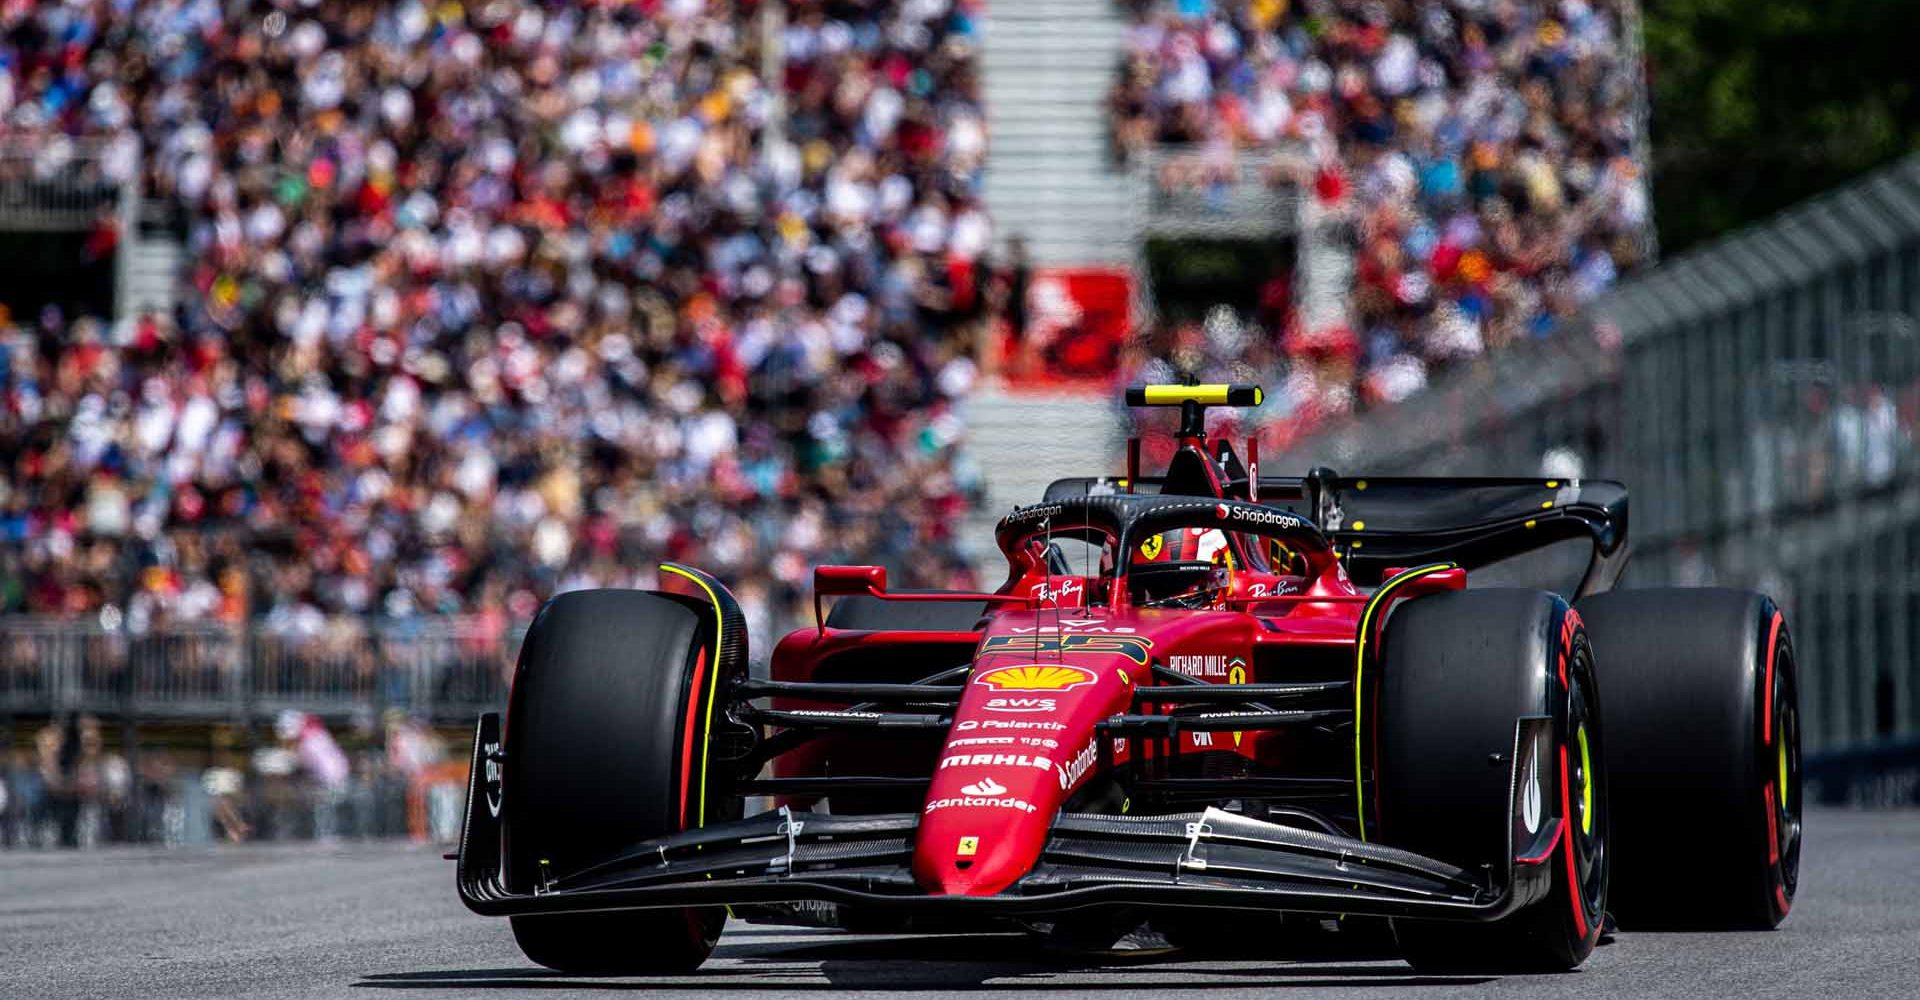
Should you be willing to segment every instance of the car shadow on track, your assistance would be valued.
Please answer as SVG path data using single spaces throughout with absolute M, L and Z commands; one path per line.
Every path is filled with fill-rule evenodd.
M 1014 934 L 967 934 L 931 936 L 776 936 L 771 941 L 729 935 L 703 970 L 685 976 L 596 978 L 571 976 L 533 967 L 432 970 L 367 975 L 355 988 L 462 990 L 510 989 L 623 990 L 706 989 L 788 991 L 881 989 L 892 990 L 1061 989 L 1108 992 L 1138 991 L 1161 983 L 1141 981 L 1144 976 L 1186 989 L 1260 989 L 1474 985 L 1490 982 L 1490 978 L 1422 975 L 1403 965 L 1377 960 L 1379 956 L 1318 956 L 1314 963 L 1272 953 L 1181 952 L 1144 959 L 1089 958 L 1051 950 L 1029 936 Z

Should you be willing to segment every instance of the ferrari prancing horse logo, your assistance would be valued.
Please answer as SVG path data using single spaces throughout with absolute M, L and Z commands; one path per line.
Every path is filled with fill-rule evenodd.
M 1139 547 L 1139 551 L 1142 557 L 1147 560 L 1156 560 L 1164 549 L 1164 542 L 1161 534 L 1155 534 L 1148 537 Z

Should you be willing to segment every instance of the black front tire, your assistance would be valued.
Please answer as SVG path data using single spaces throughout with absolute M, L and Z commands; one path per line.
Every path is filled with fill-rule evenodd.
M 708 701 L 718 680 L 713 611 L 688 598 L 642 591 L 598 590 L 563 594 L 546 604 L 524 639 L 508 709 L 502 811 L 509 887 L 518 893 L 608 859 L 641 841 L 696 825 L 716 808 L 703 795 Z M 586 974 L 680 973 L 696 969 L 712 952 L 727 915 L 721 906 L 513 917 L 513 935 L 528 959 L 558 971 Z
M 1801 838 L 1800 735 L 1795 664 L 1791 639 L 1781 613 L 1765 595 L 1739 590 L 1663 588 L 1604 593 L 1580 602 L 1612 710 L 1608 762 L 1612 777 L 1618 869 L 1612 909 L 1624 928 L 1770 929 L 1786 918 L 1797 888 Z
M 1564 800 L 1547 804 L 1568 823 L 1551 859 L 1549 896 L 1493 924 L 1395 920 L 1394 932 L 1406 960 L 1420 971 L 1458 973 L 1554 972 L 1572 969 L 1587 959 L 1599 938 L 1606 902 L 1609 867 L 1607 789 L 1603 767 L 1599 703 L 1588 640 L 1563 600 L 1547 592 L 1492 589 L 1437 594 L 1414 599 L 1393 612 L 1381 644 L 1379 675 L 1379 751 L 1375 782 L 1382 838 L 1391 844 L 1464 867 L 1507 867 L 1511 759 L 1517 723 L 1524 716 L 1548 716 L 1552 719 L 1553 754 L 1539 763 L 1557 772 L 1549 787 L 1565 790 Z

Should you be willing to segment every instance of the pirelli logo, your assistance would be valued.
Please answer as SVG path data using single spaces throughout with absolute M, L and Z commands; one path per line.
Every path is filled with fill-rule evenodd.
M 1085 634 L 1031 636 L 993 636 L 985 640 L 980 647 L 980 654 L 1011 653 L 1029 654 L 1051 652 L 1063 654 L 1114 654 L 1124 656 L 1141 667 L 1149 663 L 1152 640 L 1137 636 Z

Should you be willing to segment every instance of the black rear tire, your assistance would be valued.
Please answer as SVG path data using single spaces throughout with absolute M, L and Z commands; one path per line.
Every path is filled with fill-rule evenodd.
M 528 893 L 545 876 L 558 878 L 608 859 L 639 842 L 701 823 L 704 794 L 705 705 L 717 683 L 713 612 L 687 597 L 639 591 L 599 590 L 565 593 L 546 604 L 525 637 L 514 679 L 507 718 L 502 812 L 509 888 Z M 721 907 L 511 917 L 515 939 L 529 959 L 558 971 L 591 974 L 690 972 L 709 957 L 727 916 Z
M 1566 774 L 1565 799 L 1548 807 L 1568 820 L 1565 835 L 1549 860 L 1552 887 L 1547 897 L 1493 924 L 1395 920 L 1394 931 L 1406 960 L 1420 971 L 1490 973 L 1566 971 L 1588 958 L 1600 935 L 1609 877 L 1607 786 L 1594 752 L 1602 746 L 1599 704 L 1587 639 L 1563 600 L 1549 593 L 1524 590 L 1478 590 L 1422 596 L 1393 611 L 1380 647 L 1378 755 L 1375 786 L 1383 841 L 1467 868 L 1487 866 L 1503 872 L 1508 848 L 1511 758 L 1519 718 L 1545 715 L 1552 719 L 1554 755 L 1540 763 Z
M 1605 677 L 1610 710 L 1608 765 L 1612 779 L 1618 873 L 1612 907 L 1623 928 L 1767 929 L 1777 926 L 1789 913 L 1798 882 L 1801 812 L 1799 717 L 1793 647 L 1781 613 L 1767 597 L 1744 590 L 1667 588 L 1612 592 L 1584 599 L 1578 609 L 1593 640 L 1598 672 Z

